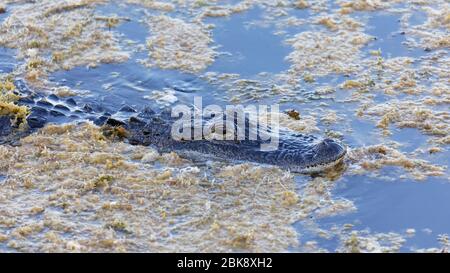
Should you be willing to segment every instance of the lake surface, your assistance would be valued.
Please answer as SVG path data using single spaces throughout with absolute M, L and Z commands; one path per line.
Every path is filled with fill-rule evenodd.
M 391 134 L 384 134 L 377 124 L 379 120 L 369 115 L 358 116 L 356 113 L 363 103 L 387 105 L 393 101 L 417 101 L 429 95 L 428 91 L 418 94 L 397 92 L 393 95 L 384 93 L 379 86 L 360 94 L 373 96 L 345 102 L 355 90 L 347 90 L 340 86 L 348 80 L 360 80 L 362 72 L 354 71 L 323 74 L 316 71 L 313 65 L 309 70 L 314 80 L 302 80 L 303 74 L 295 74 L 290 70 L 292 63 L 287 57 L 293 50 L 288 40 L 304 32 L 334 33 L 322 24 L 314 23 L 319 13 L 310 8 L 299 9 L 288 6 L 282 10 L 287 14 L 272 18 L 274 6 L 256 5 L 246 10 L 222 17 L 205 17 L 203 24 L 213 24 L 210 34 L 213 41 L 210 45 L 219 53 L 207 68 L 194 72 L 143 66 L 141 60 L 148 60 L 148 51 L 145 46 L 147 38 L 153 34 L 146 23 L 147 17 L 161 13 L 132 3 L 125 8 L 123 4 L 112 3 L 96 6 L 95 15 L 114 15 L 130 18 L 111 30 L 117 35 L 121 48 L 130 54 L 130 59 L 120 63 L 101 64 L 94 68 L 79 66 L 66 70 L 51 71 L 48 76 L 50 84 L 88 91 L 81 100 L 95 101 L 114 109 L 126 104 L 139 109 L 145 106 L 162 107 L 152 96 L 154 90 L 170 90 L 180 103 L 193 103 L 193 96 L 202 96 L 204 105 L 213 103 L 223 106 L 230 104 L 230 99 L 237 94 L 243 96 L 245 104 L 279 103 L 282 111 L 294 108 L 303 115 L 313 115 L 317 121 L 318 130 L 314 134 L 322 136 L 331 131 L 340 133 L 341 139 L 350 149 L 360 149 L 372 145 L 388 145 L 394 141 L 396 149 L 407 156 L 448 168 L 450 155 L 448 144 L 435 145 L 431 141 L 434 136 L 423 132 L 420 128 L 402 128 L 392 121 L 388 128 Z M 329 216 L 311 213 L 309 219 L 296 221 L 294 225 L 301 246 L 306 242 L 312 242 L 319 250 L 332 252 L 338 250 L 346 234 L 341 228 L 349 223 L 360 236 L 375 234 L 397 233 L 406 240 L 398 251 L 406 252 L 430 248 L 441 248 L 437 236 L 450 233 L 450 187 L 448 169 L 439 176 L 426 176 L 419 181 L 410 176 L 407 168 L 386 164 L 375 170 L 358 173 L 353 172 L 358 163 L 349 162 L 350 166 L 334 179 L 331 191 L 334 200 L 346 199 L 353 203 L 355 209 Z M 422 60 L 440 51 L 442 58 L 448 58 L 448 47 L 429 50 L 408 45 L 409 28 L 426 23 L 427 13 L 418 6 L 393 6 L 384 9 L 355 11 L 348 16 L 360 23 L 361 32 L 376 38 L 358 48 L 358 62 L 363 63 L 374 59 L 373 51 L 379 52 L 379 57 L 385 60 L 401 57 L 413 58 L 412 68 L 420 66 Z M 19 67 L 23 61 L 16 59 L 17 50 L 0 47 L 0 73 L 10 73 Z M 207 73 L 226 74 L 238 74 L 237 79 L 253 80 L 259 83 L 258 89 L 237 86 L 231 81 L 213 82 Z M 289 87 L 293 94 L 274 95 L 269 90 L 276 84 L 282 85 L 286 75 L 299 79 L 300 83 Z M 435 81 L 444 82 L 445 92 L 449 92 L 448 80 L 432 72 L 428 79 L 415 75 L 417 84 L 430 88 Z M 302 187 L 312 178 L 304 175 L 295 175 L 296 186 L 301 199 L 303 194 Z M 432 111 L 449 112 L 448 102 L 427 106 Z M 340 7 L 336 4 L 330 4 L 321 14 L 337 15 Z M 174 10 L 165 15 L 188 21 L 187 15 L 180 10 Z M 305 21 L 299 25 L 282 23 L 288 17 Z M 337 121 L 328 122 L 324 118 L 331 111 L 338 115 Z M 402 17 L 407 12 L 411 14 L 407 28 L 402 25 Z M 426 150 L 439 145 L 442 151 L 430 154 Z M 327 94 L 317 92 L 323 87 L 331 87 L 333 91 Z M 309 251 L 305 247 L 290 247 L 288 251 Z M 0 22 L 9 16 L 9 8 L 7 13 L 0 15 Z M 8 246 L 0 246 L 2 250 L 12 251 Z M 5 177 L 0 173 L 0 187 Z M 328 231 L 326 237 L 318 231 Z M 418 149 L 426 151 L 421 154 Z

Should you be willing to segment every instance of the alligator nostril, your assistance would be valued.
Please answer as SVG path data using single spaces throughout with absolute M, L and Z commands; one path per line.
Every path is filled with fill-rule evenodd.
M 343 146 L 332 139 L 326 139 L 322 140 L 316 147 L 316 157 L 324 157 L 324 158 L 328 157 L 332 157 L 339 156 L 344 152 L 345 152 L 345 148 Z

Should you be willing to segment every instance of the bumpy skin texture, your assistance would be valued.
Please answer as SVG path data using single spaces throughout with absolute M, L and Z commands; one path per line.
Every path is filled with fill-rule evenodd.
M 319 139 L 311 135 L 295 134 L 284 132 L 280 132 L 279 144 L 278 149 L 271 151 L 261 151 L 261 144 L 265 142 L 261 140 L 208 140 L 204 138 L 200 140 L 188 140 L 176 141 L 171 136 L 171 130 L 174 119 L 170 117 L 170 113 L 164 112 L 158 114 L 154 113 L 150 110 L 146 110 L 144 115 L 140 114 L 137 118 L 131 118 L 125 125 L 130 134 L 128 138 L 130 143 L 142 145 L 152 145 L 156 147 L 161 151 L 176 151 L 186 155 L 193 151 L 201 154 L 205 154 L 224 159 L 229 159 L 239 161 L 249 161 L 272 165 L 276 165 L 294 172 L 308 173 L 311 172 L 318 172 L 339 162 L 344 156 L 346 152 L 346 148 L 341 144 L 331 139 Z M 246 130 L 248 127 L 248 119 L 246 125 Z M 248 129 L 245 134 L 248 135 Z
M 19 80 L 15 82 L 19 95 L 23 97 L 18 103 L 30 107 L 30 114 L 27 119 L 31 132 L 42 127 L 48 122 L 66 122 L 89 119 L 99 126 L 104 125 L 115 127 L 121 126 L 127 130 L 127 141 L 134 145 L 152 145 L 161 152 L 175 151 L 179 154 L 189 156 L 195 154 L 236 161 L 247 161 L 279 166 L 294 172 L 306 173 L 323 171 L 341 161 L 346 153 L 346 148 L 341 144 L 331 139 L 319 139 L 315 136 L 285 132 L 280 132 L 278 149 L 271 151 L 261 151 L 262 140 L 208 140 L 203 137 L 199 140 L 173 140 L 171 133 L 173 123 L 176 119 L 172 118 L 169 111 L 154 112 L 151 108 L 146 108 L 139 112 L 128 106 L 124 106 L 116 112 L 104 108 L 100 105 L 89 103 L 81 104 L 73 98 L 62 100 L 54 95 L 44 97 L 31 91 L 23 81 Z M 248 136 L 249 121 L 246 119 L 246 136 Z M 114 114 L 121 117 L 116 119 Z M 2 123 L 7 122 L 2 119 Z

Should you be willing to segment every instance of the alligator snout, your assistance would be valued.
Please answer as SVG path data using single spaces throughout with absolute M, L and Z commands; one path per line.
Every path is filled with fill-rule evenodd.
M 315 157 L 319 162 L 323 159 L 324 164 L 328 161 L 332 161 L 341 158 L 346 152 L 346 147 L 342 144 L 332 139 L 326 138 L 316 145 L 315 150 Z

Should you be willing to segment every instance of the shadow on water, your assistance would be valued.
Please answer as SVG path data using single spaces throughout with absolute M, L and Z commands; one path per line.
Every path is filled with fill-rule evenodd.
M 179 101 L 185 103 L 193 103 L 192 97 L 195 95 L 201 95 L 211 89 L 203 81 L 192 75 L 170 70 L 148 69 L 136 63 L 134 59 L 121 64 L 114 64 L 102 65 L 93 69 L 88 69 L 84 67 L 78 67 L 69 71 L 61 71 L 57 72 L 52 75 L 52 80 L 75 89 L 88 90 L 93 98 L 105 105 L 116 109 L 125 104 L 139 108 L 148 105 L 155 106 L 155 102 L 150 98 L 153 91 L 159 91 L 167 89 L 174 92 Z M 208 102 L 208 96 L 204 95 L 204 101 Z

